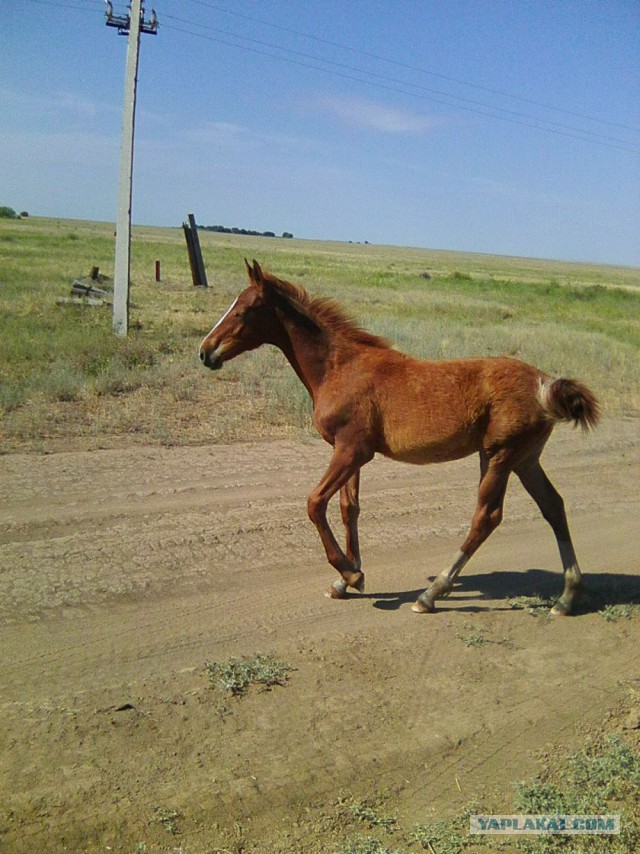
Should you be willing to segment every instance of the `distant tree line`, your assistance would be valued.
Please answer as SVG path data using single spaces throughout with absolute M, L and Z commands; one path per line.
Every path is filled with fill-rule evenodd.
M 278 236 L 275 233 L 271 231 L 258 232 L 258 231 L 235 227 L 231 228 L 219 225 L 203 226 L 198 225 L 198 229 L 201 230 L 210 231 L 218 233 L 233 234 L 253 236 L 260 236 L 274 238 Z M 280 237 L 287 239 L 293 238 L 293 234 L 289 232 L 284 232 Z
M 24 211 L 18 215 L 14 209 L 10 207 L 6 206 L 0 206 L 0 218 L 7 218 L 11 219 L 20 218 L 25 218 L 29 216 L 28 212 Z

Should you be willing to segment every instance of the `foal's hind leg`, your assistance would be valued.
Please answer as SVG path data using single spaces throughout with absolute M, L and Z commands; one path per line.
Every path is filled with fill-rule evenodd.
M 563 500 L 548 478 L 537 458 L 527 461 L 514 469 L 526 490 L 537 504 L 543 516 L 551 526 L 555 534 L 564 570 L 564 592 L 550 612 L 555 615 L 566 615 L 570 613 L 581 588 L 581 575 L 570 534 Z
M 489 460 L 481 454 L 481 480 L 479 490 L 477 507 L 474 515 L 470 532 L 450 568 L 442 572 L 433 582 L 427 590 L 422 593 L 412 607 L 413 612 L 422 613 L 434 611 L 436 599 L 446 595 L 451 591 L 456 577 L 474 553 L 498 526 L 502 520 L 504 497 L 511 469 L 505 462 L 495 458 Z

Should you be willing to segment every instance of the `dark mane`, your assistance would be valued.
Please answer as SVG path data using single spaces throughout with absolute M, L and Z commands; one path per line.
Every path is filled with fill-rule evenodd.
M 272 288 L 284 304 L 277 306 L 285 310 L 289 309 L 294 313 L 302 317 L 318 329 L 356 343 L 378 348 L 389 349 L 393 345 L 386 339 L 368 332 L 360 327 L 343 309 L 337 302 L 331 299 L 311 296 L 303 287 L 278 278 L 264 270 L 263 274 L 265 282 Z

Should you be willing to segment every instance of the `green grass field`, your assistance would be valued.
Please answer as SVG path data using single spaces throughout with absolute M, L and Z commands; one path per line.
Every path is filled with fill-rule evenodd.
M 428 359 L 507 354 L 532 362 L 552 373 L 576 376 L 588 383 L 602 400 L 606 414 L 640 415 L 640 273 L 637 269 L 393 247 L 221 235 L 203 231 L 200 235 L 210 286 L 206 291 L 193 289 L 182 229 L 135 228 L 133 236 L 130 335 L 124 340 L 112 335 L 110 307 L 60 306 L 56 300 L 69 296 L 72 280 L 86 276 L 93 265 L 109 276 L 113 270 L 114 236 L 112 224 L 33 218 L 0 221 L 0 309 L 2 317 L 0 392 L 1 434 L 3 450 L 114 446 L 128 441 L 174 444 L 230 441 L 300 433 L 310 429 L 309 406 L 304 389 L 279 353 L 267 347 L 239 358 L 215 376 L 202 369 L 197 358 L 198 343 L 245 284 L 243 257 L 254 258 L 277 275 L 304 285 L 313 293 L 337 298 L 364 327 L 392 339 L 399 348 Z M 163 282 L 154 282 L 155 259 L 161 262 Z

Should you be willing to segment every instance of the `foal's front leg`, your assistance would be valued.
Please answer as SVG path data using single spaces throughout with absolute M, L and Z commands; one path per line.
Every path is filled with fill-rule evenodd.
M 340 503 L 342 519 L 346 536 L 346 555 L 357 570 L 361 569 L 358 529 L 358 520 L 360 512 L 359 497 L 360 471 L 358 470 L 340 490 Z
M 360 569 L 360 562 L 357 532 L 358 498 L 358 478 L 360 466 L 368 460 L 352 448 L 336 445 L 333 457 L 325 475 L 319 485 L 310 495 L 308 501 L 308 513 L 311 520 L 315 524 L 326 552 L 327 560 L 340 574 L 341 578 L 337 579 L 325 594 L 332 598 L 344 598 L 348 586 L 352 587 L 360 592 L 364 591 L 364 575 Z M 328 523 L 326 515 L 329 501 L 339 490 L 343 490 L 341 498 L 341 507 L 347 530 L 347 555 L 342 551 Z

